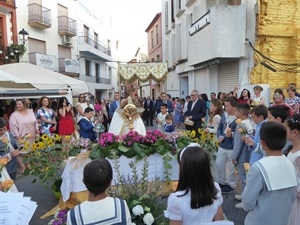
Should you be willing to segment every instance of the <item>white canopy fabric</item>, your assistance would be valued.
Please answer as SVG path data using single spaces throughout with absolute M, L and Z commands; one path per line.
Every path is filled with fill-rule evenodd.
M 166 63 L 133 63 L 131 64 L 119 64 L 119 68 L 118 72 L 121 79 L 121 80 L 130 81 L 128 82 L 133 81 L 137 79 L 144 82 L 150 79 L 154 80 L 158 82 L 166 78 L 167 72 L 168 72 Z
M 38 66 L 28 63 L 15 63 L 11 64 L 8 64 L 0 66 L 0 73 L 5 72 L 11 75 L 19 78 L 25 81 L 40 90 L 56 90 L 63 89 L 72 88 L 73 95 L 77 95 L 88 92 L 88 88 L 85 82 L 70 77 Z M 0 86 L 1 88 L 1 83 Z
M 35 86 L 29 83 L 21 78 L 8 73 L 4 71 L 0 70 L 0 88 L 7 88 L 24 89 L 28 89 L 28 88 L 32 89 L 32 88 L 36 89 Z

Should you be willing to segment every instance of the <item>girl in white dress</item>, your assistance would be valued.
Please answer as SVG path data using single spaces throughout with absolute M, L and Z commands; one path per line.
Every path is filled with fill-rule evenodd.
M 287 139 L 292 142 L 293 147 L 290 151 L 287 156 L 294 165 L 296 169 L 299 179 L 300 177 L 300 114 L 296 114 L 292 116 L 291 116 L 286 119 L 284 123 L 287 130 Z M 293 207 L 290 214 L 288 224 L 291 225 L 299 225 L 300 223 L 300 186 L 298 186 L 295 200 L 293 204 Z
M 222 207 L 223 198 L 218 184 L 214 182 L 211 173 L 209 156 L 198 144 L 194 143 L 181 150 L 178 154 L 178 161 L 180 165 L 178 188 L 176 192 L 171 194 L 168 199 L 168 204 L 167 208 L 164 212 L 165 217 L 170 219 L 170 225 L 190 225 L 207 224 L 213 221 L 224 219 Z

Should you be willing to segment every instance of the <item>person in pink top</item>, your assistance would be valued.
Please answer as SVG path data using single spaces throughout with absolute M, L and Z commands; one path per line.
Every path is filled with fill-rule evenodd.
M 16 102 L 16 106 L 15 110 L 11 115 L 9 119 L 10 128 L 10 132 L 12 133 L 16 140 L 19 147 L 23 144 L 24 144 L 24 142 L 26 137 L 26 141 L 33 142 L 35 139 L 39 134 L 38 123 L 36 118 L 32 110 L 28 108 L 28 102 L 24 99 L 18 99 Z M 17 160 L 21 171 L 24 171 L 25 167 L 20 156 L 18 156 Z

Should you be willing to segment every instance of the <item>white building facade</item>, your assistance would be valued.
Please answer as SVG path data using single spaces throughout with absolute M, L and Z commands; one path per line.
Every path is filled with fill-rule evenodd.
M 109 99 L 117 87 L 116 82 L 117 69 L 115 65 L 110 63 L 112 59 L 111 54 L 110 38 L 111 32 L 109 19 L 101 18 L 95 15 L 91 9 L 84 5 L 84 1 L 77 0 L 16 0 L 17 25 L 18 29 L 24 28 L 30 34 L 26 44 L 27 51 L 19 60 L 27 62 L 85 81 L 89 88 L 89 92 L 96 97 Z
M 169 70 L 167 82 L 166 92 L 174 96 L 185 98 L 191 91 L 195 89 L 202 93 L 208 93 L 208 97 L 211 92 L 223 92 L 227 93 L 233 90 L 234 86 L 238 86 L 249 83 L 248 73 L 253 65 L 253 59 L 246 41 L 247 39 L 254 43 L 255 19 L 255 0 L 242 1 L 240 0 L 163 0 L 163 32 L 164 36 L 163 51 L 163 58 L 168 64 Z

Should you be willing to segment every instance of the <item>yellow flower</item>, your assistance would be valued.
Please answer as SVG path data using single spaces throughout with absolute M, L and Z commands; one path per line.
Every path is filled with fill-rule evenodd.
M 37 143 L 39 144 L 39 149 L 44 149 L 45 148 L 45 144 L 42 142 Z
M 191 130 L 193 131 L 190 131 L 190 135 L 193 139 L 196 135 L 196 134 L 195 130 Z
M 4 180 L 1 184 L 4 189 L 4 192 L 6 192 L 11 188 L 14 183 L 14 181 L 9 179 L 10 180 Z
M 54 139 L 55 141 L 59 141 L 61 138 L 61 136 L 57 134 L 54 134 Z
M 50 139 L 47 143 L 47 145 L 53 147 L 54 146 L 54 142 L 51 140 Z
M 236 119 L 236 121 L 235 121 L 237 124 L 241 124 L 241 119 Z
M 250 168 L 250 164 L 248 163 L 244 163 L 243 165 L 246 172 L 248 172 Z
M 5 144 L 9 143 L 8 142 L 8 138 L 5 136 L 3 137 L 2 137 L 1 141 Z
M 7 165 L 8 161 L 8 158 L 4 157 L 1 157 L 0 160 L 0 165 L 3 166 Z
M 71 137 L 72 136 L 68 135 L 66 137 L 65 135 L 65 139 L 68 143 L 70 141 Z
M 47 141 L 49 138 L 49 136 L 45 134 L 43 134 L 41 138 L 43 139 L 41 140 Z
M 239 133 L 243 133 L 245 131 L 241 128 L 239 128 L 238 131 Z
M 198 129 L 198 133 L 202 133 L 200 132 L 204 129 L 198 128 Z
M 33 142 L 31 149 L 33 151 L 37 150 L 37 146 L 36 145 L 38 144 L 34 143 Z

